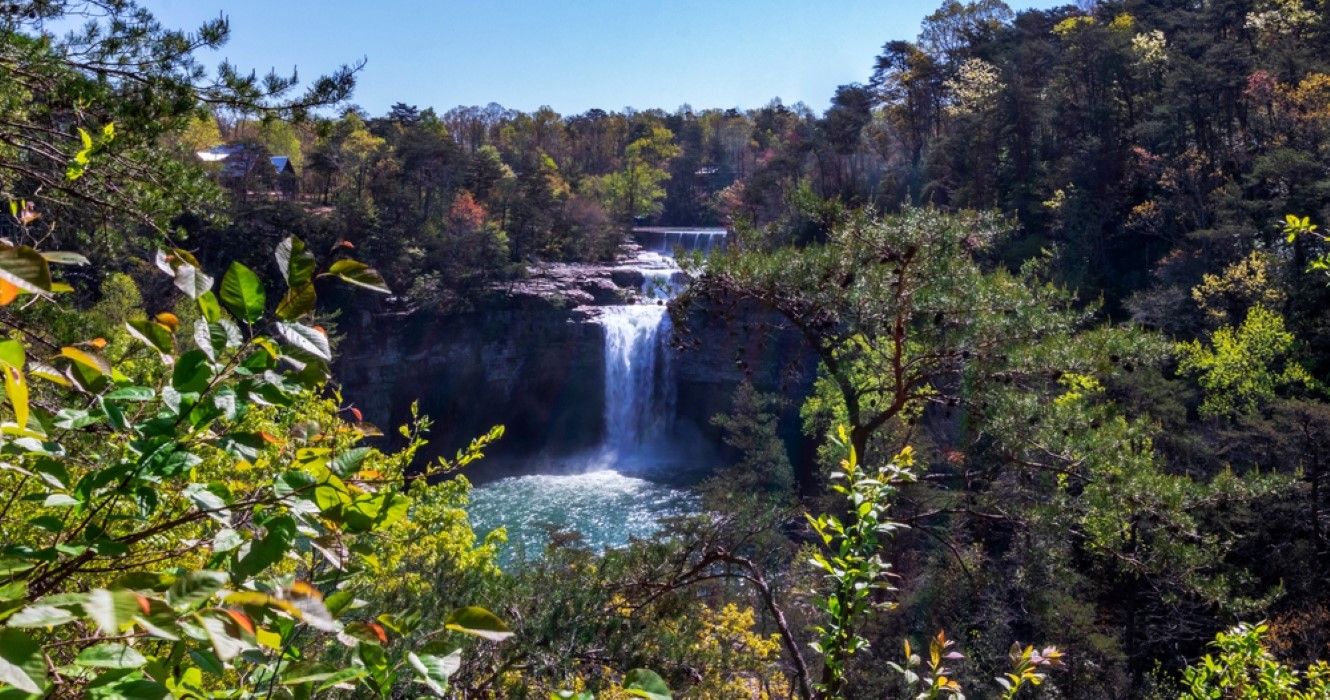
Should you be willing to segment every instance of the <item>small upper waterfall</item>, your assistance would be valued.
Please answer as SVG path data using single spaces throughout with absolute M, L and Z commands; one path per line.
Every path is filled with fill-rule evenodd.
M 677 249 L 691 252 L 699 252 L 705 255 L 723 246 L 727 239 L 727 230 L 722 228 L 678 228 L 656 227 L 639 227 L 634 229 L 634 235 L 642 247 L 671 257 Z

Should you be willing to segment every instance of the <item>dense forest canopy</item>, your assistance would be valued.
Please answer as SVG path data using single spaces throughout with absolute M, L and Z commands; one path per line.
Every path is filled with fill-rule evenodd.
M 998 0 L 945 0 L 912 40 L 889 40 L 860 83 L 837 87 L 825 111 L 775 101 L 759 109 L 554 112 L 397 104 L 380 116 L 349 105 L 357 63 L 311 81 L 201 65 L 198 52 L 225 45 L 225 18 L 188 32 L 164 27 L 130 0 L 48 0 L 0 4 L 0 232 L 0 697 L 599 697 L 797 698 L 937 697 L 1330 698 L 1330 540 L 1325 483 L 1330 460 L 1330 0 L 1122 0 L 1016 12 Z M 446 459 L 420 459 L 432 418 L 377 428 L 340 394 L 334 357 L 345 333 L 374 335 L 409 317 L 436 319 L 506 304 L 502 289 L 540 264 L 613 262 L 640 224 L 728 227 L 726 248 L 684 263 L 692 283 L 670 308 L 680 327 L 742 316 L 797 337 L 818 367 L 807 394 L 779 395 L 745 382 L 714 426 L 737 458 L 696 487 L 700 507 L 653 538 L 599 553 L 565 532 L 524 567 L 501 569 L 502 530 L 478 538 L 468 521 L 466 471 L 505 430 L 499 426 Z M 794 403 L 816 450 L 792 454 L 777 428 L 779 408 Z M 348 310 L 371 320 L 339 328 Z

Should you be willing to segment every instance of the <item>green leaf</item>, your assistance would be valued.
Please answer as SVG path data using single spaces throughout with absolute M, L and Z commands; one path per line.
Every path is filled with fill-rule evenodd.
M 0 280 L 8 283 L 21 290 L 37 294 L 46 294 L 51 291 L 52 283 L 48 261 L 36 250 L 27 246 L 0 246 Z
M 483 608 L 473 606 L 469 606 L 454 611 L 450 614 L 445 622 L 445 627 L 450 630 L 480 637 L 488 640 L 497 642 L 505 640 L 513 635 L 507 626 L 494 614 Z
M 319 330 L 302 324 L 278 322 L 276 326 L 278 334 L 287 344 L 304 353 L 326 361 L 331 361 L 332 357 L 331 350 L 327 336 Z
M 244 541 L 240 534 L 230 528 L 225 528 L 217 532 L 212 541 L 212 550 L 215 554 L 234 550 L 242 545 Z
M 128 386 L 118 388 L 104 395 L 104 398 L 108 400 L 116 400 L 140 402 L 152 401 L 156 396 L 155 390 L 149 387 L 141 386 Z
M 224 498 L 210 490 L 207 484 L 191 483 L 183 490 L 183 495 L 190 499 L 202 511 L 224 511 L 228 505 Z
M 78 253 L 66 251 L 41 251 L 41 256 L 50 263 L 70 265 L 88 265 L 89 261 L 86 257 Z
M 189 571 L 178 578 L 167 592 L 167 601 L 173 607 L 179 609 L 185 609 L 193 606 L 198 603 L 209 599 L 224 587 L 230 577 L 223 571 Z
M 282 558 L 290 548 L 296 534 L 296 523 L 290 516 L 282 515 L 271 519 L 264 523 L 266 532 L 263 538 L 252 542 L 249 551 L 235 565 L 233 573 L 237 581 L 242 581 L 259 573 Z
M 36 694 L 44 693 L 48 684 L 45 661 L 40 646 L 19 629 L 0 628 L 0 682 L 27 693 Z
M 220 676 L 225 674 L 226 670 L 220 659 L 211 650 L 205 649 L 200 649 L 189 652 L 189 656 L 200 669 L 212 675 Z
M 140 613 L 138 595 L 133 591 L 122 589 L 113 590 L 95 589 L 88 594 L 88 599 L 84 606 L 86 612 L 98 625 L 102 632 L 109 635 L 117 634 L 133 623 L 134 616 Z
M 314 310 L 317 300 L 317 295 L 313 282 L 308 282 L 300 286 L 290 289 L 278 304 L 275 315 L 284 320 L 294 320 Z
M 49 494 L 43 501 L 43 506 L 50 508 L 65 507 L 73 507 L 81 505 L 81 501 L 66 494 Z
M 158 352 L 163 362 L 169 365 L 173 360 L 172 356 L 175 351 L 175 343 L 173 334 L 169 328 L 152 320 L 144 319 L 133 319 L 126 322 L 126 327 L 131 336 Z
M 444 657 L 427 654 L 418 655 L 413 652 L 408 652 L 408 661 L 417 673 L 417 680 L 442 698 L 446 695 L 448 680 L 460 667 L 461 659 L 459 649 Z
M 9 627 L 20 628 L 34 628 L 58 626 L 75 621 L 79 618 L 65 608 L 42 604 L 35 604 L 22 609 L 17 613 L 8 618 L 6 623 Z
M 364 263 L 348 259 L 335 261 L 324 276 L 333 276 L 351 284 L 369 289 L 378 292 L 387 294 L 391 293 L 384 280 L 378 272 Z
M 36 563 L 29 561 L 25 561 L 9 558 L 4 559 L 0 559 L 0 576 L 8 577 L 21 572 L 29 570 L 35 567 Z
M 323 681 L 335 675 L 337 671 L 328 666 L 321 664 L 300 664 L 288 670 L 281 680 L 281 685 L 296 685 L 307 683 Z
M 207 389 L 213 377 L 213 366 L 203 351 L 196 349 L 185 353 L 181 356 L 176 364 L 172 379 L 172 386 L 181 393 L 202 393 Z
M 314 256 L 306 250 L 305 244 L 298 238 L 294 236 L 290 236 L 277 245 L 275 255 L 279 268 L 289 288 L 294 290 L 311 282 L 316 263 Z
M 318 691 L 322 692 L 340 684 L 366 677 L 368 673 L 366 669 L 359 667 L 355 667 L 342 670 L 332 674 L 318 687 Z
M 138 673 L 131 674 L 123 678 L 119 678 L 103 685 L 99 684 L 101 680 L 109 678 L 111 671 L 103 674 L 88 687 L 88 697 L 97 700 L 165 700 L 171 697 L 169 689 L 160 683 L 142 678 Z
M 238 262 L 233 261 L 223 277 L 220 292 L 221 303 L 237 318 L 251 324 L 259 320 L 265 310 L 266 298 L 261 281 L 251 269 Z
M 10 339 L 0 340 L 0 364 L 5 364 L 22 369 L 25 365 L 26 361 L 26 355 L 23 345 L 18 341 Z
M 647 669 L 633 669 L 626 674 L 624 680 L 624 689 L 631 695 L 652 700 L 672 700 L 672 694 L 664 680 L 656 673 Z
M 371 453 L 373 448 L 361 446 L 339 452 L 329 465 L 332 472 L 341 477 L 345 477 L 357 471 Z
M 354 594 L 346 590 L 337 590 L 325 598 L 325 606 L 332 615 L 338 615 L 352 603 L 355 599 Z
M 221 318 L 221 308 L 215 294 L 210 291 L 198 295 L 197 302 L 204 321 L 210 323 L 217 323 Z
M 124 644 L 116 643 L 104 643 L 89 647 L 81 651 L 75 661 L 76 664 L 87 667 L 118 669 L 132 669 L 141 667 L 147 663 L 147 659 L 135 649 Z
M 15 581 L 4 585 L 0 585 L 0 602 L 5 602 L 22 600 L 27 596 L 28 588 L 28 583 L 25 581 Z

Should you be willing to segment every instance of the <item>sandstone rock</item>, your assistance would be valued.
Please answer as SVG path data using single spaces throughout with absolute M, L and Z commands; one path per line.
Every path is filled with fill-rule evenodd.
M 640 269 L 623 267 L 610 270 L 610 278 L 617 286 L 627 289 L 640 289 L 645 281 L 645 276 Z
M 594 303 L 604 305 L 622 304 L 625 298 L 624 290 L 609 277 L 602 277 L 596 276 L 582 279 L 578 285 L 579 290 L 587 294 L 594 299 Z

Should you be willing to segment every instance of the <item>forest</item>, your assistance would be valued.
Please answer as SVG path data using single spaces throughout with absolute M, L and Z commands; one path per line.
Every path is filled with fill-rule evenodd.
M 22 0 L 0 4 L 0 429 L 0 698 L 649 698 L 850 700 L 872 698 L 1330 699 L 1330 54 L 1330 0 L 1103 0 L 1018 12 L 999 0 L 944 0 L 909 41 L 888 38 L 861 82 L 837 87 L 824 110 L 774 100 L 761 108 L 558 112 L 399 104 L 376 116 L 352 103 L 363 63 L 348 63 L 312 79 L 203 61 L 231 37 L 225 16 L 193 28 L 165 27 L 133 0 Z M 558 530 L 514 566 L 507 531 L 475 528 L 470 508 L 489 454 L 526 439 L 492 396 L 458 394 L 487 430 L 436 411 L 439 389 L 407 374 L 421 395 L 402 401 L 357 364 L 421 330 L 548 316 L 564 329 L 583 313 L 566 293 L 534 312 L 512 294 L 552 270 L 617 269 L 639 228 L 725 229 L 724 246 L 678 256 L 679 290 L 643 298 L 657 303 L 673 352 L 706 352 L 719 330 L 787 341 L 785 356 L 724 357 L 725 404 L 691 439 L 716 441 L 717 461 L 687 487 L 692 508 L 611 549 Z M 376 393 L 394 400 L 392 424 L 367 408 Z

